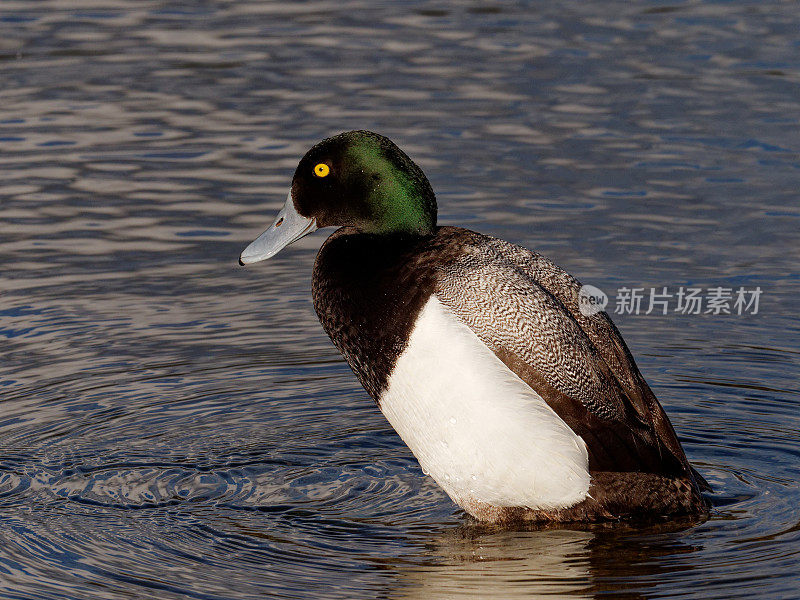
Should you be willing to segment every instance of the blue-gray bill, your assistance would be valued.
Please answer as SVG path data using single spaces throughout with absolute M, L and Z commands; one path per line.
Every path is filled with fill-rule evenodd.
M 285 204 L 270 227 L 244 249 L 239 258 L 239 264 L 243 266 L 270 258 L 276 254 L 283 248 L 317 229 L 316 219 L 302 216 L 295 209 L 291 193 L 289 193 Z

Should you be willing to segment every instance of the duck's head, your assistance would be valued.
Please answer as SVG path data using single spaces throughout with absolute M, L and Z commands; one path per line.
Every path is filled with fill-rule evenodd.
M 362 233 L 381 234 L 405 233 L 412 235 L 425 235 L 433 232 L 436 225 L 437 208 L 434 193 L 423 171 L 388 138 L 369 131 L 350 131 L 324 140 L 310 149 L 301 160 L 294 175 L 290 192 L 284 205 L 272 225 L 242 252 L 239 261 L 242 265 L 256 262 L 272 257 L 284 247 L 319 228 L 330 226 L 349 226 Z

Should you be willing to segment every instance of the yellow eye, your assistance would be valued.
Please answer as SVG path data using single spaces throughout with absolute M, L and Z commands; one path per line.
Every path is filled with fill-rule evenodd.
M 314 168 L 314 174 L 319 177 L 323 178 L 327 176 L 330 172 L 330 168 L 327 164 L 323 163 L 318 163 Z

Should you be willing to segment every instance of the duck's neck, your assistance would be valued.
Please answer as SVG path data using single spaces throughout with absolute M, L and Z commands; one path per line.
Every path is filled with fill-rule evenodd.
M 423 236 L 400 232 L 389 234 L 373 234 L 358 232 L 351 228 L 343 228 L 334 233 L 321 248 L 315 263 L 312 287 L 314 305 L 323 327 L 373 398 L 377 401 L 397 358 L 402 350 L 418 313 L 435 288 L 434 263 L 426 259 L 435 236 Z

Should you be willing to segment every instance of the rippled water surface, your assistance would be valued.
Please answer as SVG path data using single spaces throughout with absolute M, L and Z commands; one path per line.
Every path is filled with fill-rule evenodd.
M 0 5 L 0 390 L 0 595 L 5 598 L 444 598 L 457 597 L 800 598 L 800 401 L 798 397 L 798 264 L 800 257 L 800 14 L 793 2 L 565 2 L 528 4 L 461 2 L 162 2 L 123 0 L 7 1 Z M 620 314 L 614 318 L 670 416 L 691 460 L 713 485 L 714 512 L 706 522 L 507 531 L 476 527 L 421 471 L 322 332 L 310 304 L 310 269 L 324 231 L 306 239 L 267 262 L 243 270 L 235 264 L 239 251 L 265 226 L 284 199 L 297 160 L 312 143 L 335 132 L 369 128 L 390 136 L 424 167 L 438 193 L 441 223 L 465 225 L 542 251 L 581 279 L 614 295 L 619 288 L 762 288 L 758 314 Z

